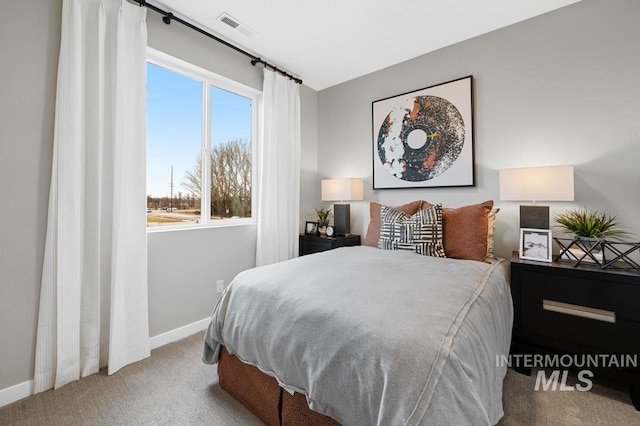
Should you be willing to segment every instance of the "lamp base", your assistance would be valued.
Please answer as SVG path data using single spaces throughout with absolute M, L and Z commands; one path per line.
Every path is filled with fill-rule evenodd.
M 334 204 L 334 225 L 335 235 L 342 236 L 350 234 L 350 204 Z
M 549 229 L 550 229 L 549 218 L 549 206 L 524 206 L 520 205 L 520 228 Z

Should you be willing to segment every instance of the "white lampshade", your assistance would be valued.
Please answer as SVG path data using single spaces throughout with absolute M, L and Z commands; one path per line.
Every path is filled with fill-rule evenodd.
M 355 178 L 342 178 L 340 179 L 326 179 L 321 181 L 321 193 L 322 201 L 340 201 L 363 200 L 363 180 Z
M 546 166 L 544 167 L 536 167 L 503 169 L 499 171 L 500 196 L 500 200 L 523 201 L 574 201 L 574 181 L 573 166 Z

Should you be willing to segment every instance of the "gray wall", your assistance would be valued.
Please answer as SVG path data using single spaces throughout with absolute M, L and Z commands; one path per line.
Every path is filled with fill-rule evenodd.
M 636 0 L 620 0 L 610 1 L 584 0 L 573 5 L 440 50 L 319 92 L 318 143 L 319 177 L 365 177 L 365 200 L 395 205 L 416 199 L 425 199 L 452 207 L 494 199 L 501 209 L 497 222 L 496 251 L 500 256 L 509 256 L 517 247 L 518 229 L 517 202 L 499 202 L 498 169 L 513 167 L 570 164 L 575 166 L 575 203 L 550 203 L 552 212 L 582 205 L 616 214 L 623 223 L 640 238 L 640 200 L 638 189 L 640 185 L 640 85 L 638 81 L 640 74 L 640 3 Z M 476 188 L 372 190 L 371 102 L 457 78 L 474 75 Z M 368 202 L 352 203 L 352 226 L 364 233 L 368 219 Z
M 304 221 L 308 221 L 315 220 L 314 207 L 320 207 L 320 183 L 318 177 L 318 93 L 304 85 L 301 88 L 301 136 L 300 181 L 300 230 L 302 233 Z
M 60 34 L 61 0 L 36 0 L 29 2 L 8 2 L 0 15 L 0 53 L 3 59 L 0 89 L 0 187 L 2 199 L 7 200 L 0 212 L 0 241 L 3 245 L 0 254 L 0 390 L 32 379 L 38 306 L 52 155 L 55 91 Z M 209 316 L 217 300 L 215 280 L 223 278 L 226 284 L 240 271 L 254 266 L 256 237 L 254 224 L 210 229 L 154 232 L 148 236 L 150 336 L 154 336 L 181 327 Z M 262 67 L 250 67 L 248 59 L 175 23 L 169 26 L 164 25 L 156 13 L 149 11 L 147 18 L 149 46 L 186 60 L 252 87 L 262 89 Z M 302 181 L 303 204 L 320 197 L 309 197 L 317 184 L 317 93 L 303 85 L 301 94 L 303 176 Z
M 38 0 L 31 2 L 4 2 L 0 16 L 0 55 L 2 59 L 0 86 L 0 191 L 3 206 L 0 210 L 0 337 L 0 389 L 32 379 L 38 305 L 51 168 L 56 75 L 60 35 L 61 1 Z

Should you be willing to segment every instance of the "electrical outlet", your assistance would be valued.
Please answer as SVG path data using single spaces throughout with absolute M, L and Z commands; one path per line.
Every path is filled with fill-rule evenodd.
M 223 292 L 224 288 L 224 280 L 220 279 L 222 280 L 217 280 L 217 293 L 219 293 Z

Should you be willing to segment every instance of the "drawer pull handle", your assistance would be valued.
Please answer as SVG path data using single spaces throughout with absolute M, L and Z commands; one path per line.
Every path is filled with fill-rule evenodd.
M 560 302 L 543 299 L 543 309 L 545 310 L 586 318 L 612 323 L 616 323 L 616 319 L 615 312 L 599 309 Z

